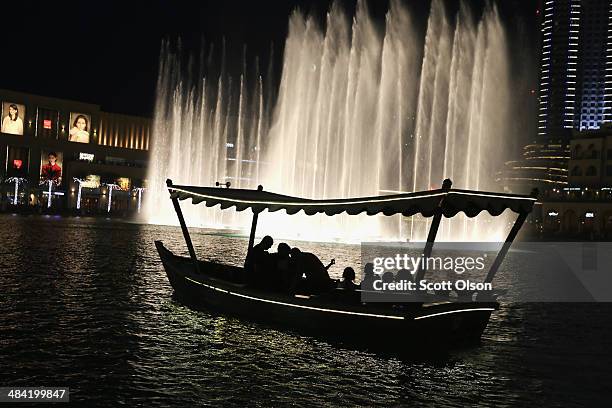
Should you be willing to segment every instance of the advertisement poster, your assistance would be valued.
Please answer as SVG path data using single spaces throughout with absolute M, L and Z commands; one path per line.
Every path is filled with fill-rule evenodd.
M 56 185 L 61 184 L 62 178 L 63 155 L 62 152 L 50 151 L 43 150 L 41 156 L 40 181 L 44 183 L 50 180 Z
M 91 116 L 86 114 L 71 112 L 70 117 L 70 126 L 68 140 L 72 142 L 83 143 L 89 143 L 90 139 L 90 132 Z
M 24 131 L 25 105 L 11 102 L 2 102 L 2 115 L 1 132 L 3 133 L 15 135 L 23 135 Z

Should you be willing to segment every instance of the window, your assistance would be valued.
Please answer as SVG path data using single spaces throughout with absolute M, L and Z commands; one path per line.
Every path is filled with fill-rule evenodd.
M 587 168 L 586 175 L 587 176 L 596 176 L 597 174 L 597 170 L 595 166 L 590 166 Z
M 571 175 L 574 176 L 581 176 L 582 174 L 582 172 L 579 166 L 575 166 L 572 170 Z
M 608 165 L 607 167 L 606 165 L 606 176 L 612 176 L 612 165 Z
M 37 112 L 37 116 L 36 131 L 37 137 L 48 139 L 57 139 L 58 133 L 59 112 L 56 110 L 44 108 L 38 108 Z

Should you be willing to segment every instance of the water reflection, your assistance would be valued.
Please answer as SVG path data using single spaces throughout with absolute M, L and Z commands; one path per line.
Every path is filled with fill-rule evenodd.
M 479 347 L 443 356 L 405 359 L 350 349 L 329 342 L 228 317 L 190 309 L 176 302 L 151 242 L 161 238 L 174 251 L 186 253 L 178 228 L 110 222 L 106 220 L 0 216 L 0 383 L 7 385 L 70 385 L 73 400 L 87 401 L 90 406 L 107 405 L 111 401 L 121 405 L 167 406 L 282 405 L 411 405 L 462 406 L 468 404 L 518 406 L 539 402 L 544 394 L 551 405 L 593 404 L 607 395 L 599 386 L 610 371 L 611 333 L 607 322 L 610 309 L 608 305 L 582 304 L 554 305 L 506 305 L 493 318 Z M 198 234 L 194 238 L 200 255 L 236 263 L 247 245 L 244 238 Z M 317 245 L 307 249 L 348 264 L 359 259 L 359 246 Z

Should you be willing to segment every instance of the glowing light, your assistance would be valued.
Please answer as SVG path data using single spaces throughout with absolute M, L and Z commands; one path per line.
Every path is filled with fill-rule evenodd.
M 5 180 L 9 183 L 14 182 L 15 184 L 13 201 L 13 205 L 17 206 L 18 202 L 18 194 L 19 186 L 21 183 L 26 181 L 26 179 L 25 178 L 17 177 L 12 177 Z
M 82 183 L 85 181 L 75 177 L 75 178 L 72 179 L 78 184 L 78 190 L 77 197 L 76 208 L 78 211 L 81 207 L 81 199 L 82 187 Z
M 106 185 L 108 188 L 108 197 L 107 212 L 110 213 L 112 201 L 112 196 L 113 190 L 117 189 L 121 189 L 119 185 L 110 183 L 106 184 Z
M 239 297 L 257 301 L 267 303 L 302 309 L 312 310 L 331 313 L 351 315 L 399 320 L 403 320 L 406 318 L 402 316 L 374 314 L 358 312 L 354 312 L 342 310 L 330 309 L 296 304 L 277 301 L 246 295 L 239 293 L 233 292 L 213 286 L 205 284 L 185 276 L 185 279 L 192 282 L 216 291 Z
M 134 188 L 132 191 L 137 193 L 137 212 L 140 213 L 141 211 L 142 192 L 146 190 L 146 188 L 140 187 L 136 187 L 138 188 Z
M 466 309 L 454 310 L 436 313 L 428 315 L 415 317 L 414 320 L 418 320 L 422 319 L 435 317 L 438 316 L 450 314 L 467 312 L 480 311 L 493 311 L 496 309 L 492 308 L 472 308 L 470 309 Z

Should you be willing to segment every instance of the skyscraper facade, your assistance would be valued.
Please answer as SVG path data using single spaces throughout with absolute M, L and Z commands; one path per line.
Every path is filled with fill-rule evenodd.
M 566 145 L 572 135 L 572 130 L 599 129 L 603 123 L 612 121 L 612 3 L 608 0 L 545 0 L 542 9 L 542 49 L 539 96 L 538 135 L 538 142 L 559 142 Z

